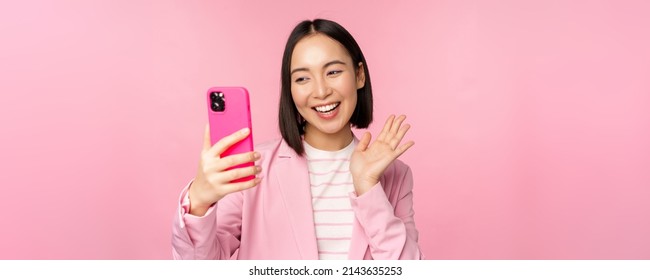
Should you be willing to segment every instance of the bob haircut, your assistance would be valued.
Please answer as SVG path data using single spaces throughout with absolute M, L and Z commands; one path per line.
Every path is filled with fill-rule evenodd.
M 371 84 L 368 65 L 362 52 L 356 41 L 346 29 L 337 23 L 333 21 L 322 19 L 316 19 L 312 21 L 308 20 L 300 22 L 293 30 L 290 35 L 286 44 L 283 56 L 281 68 L 281 92 L 279 110 L 279 126 L 282 137 L 297 154 L 302 156 L 304 152 L 304 148 L 302 142 L 302 135 L 305 133 L 304 128 L 306 122 L 299 114 L 292 97 L 291 88 L 291 76 L 290 71 L 292 54 L 297 43 L 306 36 L 319 33 L 327 36 L 343 45 L 353 61 L 353 65 L 357 65 L 361 62 L 364 68 L 365 78 L 365 83 L 363 87 L 357 90 L 357 103 L 354 111 L 350 119 L 350 123 L 357 128 L 367 128 L 373 120 L 373 101 Z

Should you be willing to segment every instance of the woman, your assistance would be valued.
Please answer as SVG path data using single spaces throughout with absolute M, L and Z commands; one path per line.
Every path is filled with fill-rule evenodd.
M 412 141 L 400 144 L 410 125 L 402 125 L 405 117 L 389 117 L 378 137 L 371 144 L 371 135 L 367 131 L 359 141 L 353 134 L 351 127 L 367 128 L 372 120 L 372 93 L 367 63 L 357 43 L 343 27 L 332 21 L 317 19 L 302 22 L 295 27 L 287 42 L 282 62 L 279 119 L 282 139 L 257 145 L 254 152 L 220 158 L 219 154 L 248 135 L 247 129 L 228 136 L 211 146 L 207 126 L 198 174 L 181 195 L 181 205 L 174 222 L 172 243 L 174 259 L 421 259 L 422 255 L 417 244 L 418 235 L 413 218 L 412 201 L 412 175 L 409 167 L 396 159 L 413 145 Z M 254 161 L 256 166 L 226 171 L 231 166 Z M 229 181 L 256 174 L 256 179 L 235 183 Z

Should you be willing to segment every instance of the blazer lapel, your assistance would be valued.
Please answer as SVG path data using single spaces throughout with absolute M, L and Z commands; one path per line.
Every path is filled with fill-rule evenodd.
M 348 259 L 353 260 L 363 260 L 369 245 L 365 232 L 363 228 L 355 216 L 354 221 L 351 240 L 350 243 L 350 247 L 348 255 Z
M 353 260 L 360 260 L 364 259 L 367 250 L 369 245 L 365 232 L 363 228 L 355 216 L 354 221 L 352 234 L 348 256 L 348 259 Z M 359 142 L 358 138 L 355 135 L 354 140 L 356 144 Z
M 311 193 L 306 158 L 297 155 L 284 141 L 281 141 L 276 160 L 276 175 L 287 212 L 298 248 L 300 252 L 302 259 L 318 259 L 318 252 L 314 225 Z

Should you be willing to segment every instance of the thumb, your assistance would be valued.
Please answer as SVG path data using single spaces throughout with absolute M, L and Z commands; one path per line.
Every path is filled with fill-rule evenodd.
M 209 150 L 211 147 L 212 146 L 210 136 L 210 131 L 209 124 L 206 124 L 205 127 L 203 145 L 203 150 L 204 152 Z
M 371 136 L 370 132 L 365 132 L 364 134 L 357 145 L 356 150 L 361 152 L 366 150 L 370 142 L 372 136 Z

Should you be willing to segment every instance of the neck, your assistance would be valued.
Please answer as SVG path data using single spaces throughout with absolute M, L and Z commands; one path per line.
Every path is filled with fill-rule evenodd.
M 308 144 L 317 149 L 327 151 L 337 151 L 342 149 L 349 145 L 353 141 L 353 136 L 352 131 L 349 125 L 346 126 L 338 132 L 332 134 L 324 133 L 313 127 L 308 124 L 305 128 L 305 134 L 304 139 Z

